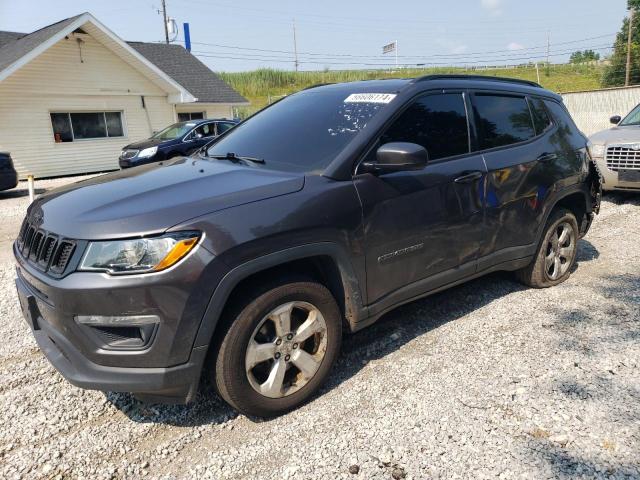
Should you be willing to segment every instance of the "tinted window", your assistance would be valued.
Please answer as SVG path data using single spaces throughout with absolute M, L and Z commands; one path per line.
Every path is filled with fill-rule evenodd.
M 206 124 L 202 125 L 195 129 L 195 134 L 199 134 L 203 137 L 209 137 L 214 135 L 214 131 L 215 131 L 213 122 L 210 124 Z
M 120 137 L 124 136 L 124 131 L 121 112 L 74 112 L 70 113 L 50 113 L 54 135 L 55 142 L 70 142 L 81 139 L 92 139 L 112 137 Z
M 167 127 L 159 132 L 153 135 L 152 138 L 157 138 L 163 140 L 171 140 L 175 139 L 184 135 L 190 131 L 195 127 L 195 123 L 187 122 L 180 122 Z
M 530 96 L 529 101 L 535 130 L 538 135 L 545 131 L 549 127 L 551 126 L 551 121 L 549 117 L 546 109 L 542 100 L 538 98 L 531 98 Z
M 482 150 L 517 143 L 534 137 L 535 133 L 528 105 L 524 97 L 497 95 L 475 94 L 473 99 L 475 120 L 478 131 L 479 148 Z
M 425 146 L 432 160 L 468 153 L 469 149 L 468 129 L 463 94 L 439 94 L 424 96 L 413 103 L 392 125 L 381 137 L 380 144 L 391 142 L 410 142 Z
M 234 124 L 230 123 L 218 123 L 217 126 L 217 134 L 219 135 L 225 132 L 234 126 Z
M 326 87 L 299 92 L 283 99 L 256 114 L 235 127 L 209 147 L 207 155 L 225 155 L 231 151 L 240 156 L 249 156 L 266 160 L 263 168 L 302 172 L 319 172 L 325 169 L 378 112 L 388 107 L 388 102 L 392 101 L 393 95 L 382 94 L 376 96 L 391 97 L 384 101 L 380 101 L 373 97 L 371 101 L 361 96 L 354 101 L 353 92 L 344 87 Z
M 68 113 L 51 113 L 51 118 L 54 135 L 54 139 L 56 143 L 65 142 L 73 142 L 73 136 L 71 128 L 71 124 Z
M 108 136 L 111 137 L 123 136 L 123 127 L 120 112 L 105 112 L 105 116 Z
M 200 119 L 204 119 L 204 112 L 181 112 L 183 113 L 178 113 L 178 121 L 181 122 L 192 120 Z
M 567 111 L 562 104 L 549 100 L 545 100 L 544 102 L 548 110 L 555 121 L 561 133 L 571 135 L 576 135 L 578 139 L 582 140 L 582 134 Z

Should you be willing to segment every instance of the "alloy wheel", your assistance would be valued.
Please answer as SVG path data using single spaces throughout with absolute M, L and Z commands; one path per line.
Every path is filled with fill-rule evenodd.
M 545 259 L 545 270 L 547 277 L 551 280 L 556 280 L 562 277 L 572 265 L 576 250 L 576 240 L 573 228 L 567 221 L 558 224 L 549 238 L 547 245 Z
M 252 388 L 262 395 L 271 398 L 281 398 L 292 394 L 304 387 L 315 375 L 321 364 L 327 350 L 327 328 L 325 320 L 318 308 L 308 302 L 294 301 L 278 306 L 266 315 L 257 326 L 250 338 L 245 357 L 245 365 L 247 377 Z

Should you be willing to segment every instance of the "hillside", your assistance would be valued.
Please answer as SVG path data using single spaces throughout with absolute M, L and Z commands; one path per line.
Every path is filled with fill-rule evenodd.
M 234 73 L 225 72 L 220 75 L 251 102 L 251 106 L 239 110 L 239 115 L 244 117 L 285 95 L 316 84 L 397 77 L 408 78 L 431 74 L 444 73 L 469 74 L 510 77 L 537 81 L 535 66 L 521 66 L 516 68 L 474 69 L 450 68 L 399 69 L 395 71 L 381 70 L 310 71 L 298 72 L 267 69 Z M 595 89 L 600 88 L 603 67 L 598 65 L 579 65 L 562 64 L 550 66 L 548 77 L 544 67 L 540 66 L 540 83 L 546 88 L 558 92 Z

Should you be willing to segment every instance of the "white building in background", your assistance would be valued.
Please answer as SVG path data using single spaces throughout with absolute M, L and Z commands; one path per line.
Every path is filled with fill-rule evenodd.
M 247 101 L 200 61 L 181 46 L 159 43 L 125 42 L 87 12 L 48 26 L 29 34 L 0 31 L 0 151 L 10 152 L 20 176 L 47 177 L 117 169 L 120 150 L 126 144 L 149 137 L 153 133 L 176 121 L 197 118 L 232 118 L 234 106 L 247 105 Z

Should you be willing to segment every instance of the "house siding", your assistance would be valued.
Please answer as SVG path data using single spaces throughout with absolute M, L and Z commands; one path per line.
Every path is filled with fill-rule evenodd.
M 88 35 L 71 35 L 55 45 L 0 83 L 0 150 L 10 151 L 20 178 L 30 175 L 44 177 L 110 170 L 118 168 L 117 160 L 122 147 L 131 142 L 146 138 L 152 133 L 173 122 L 175 118 L 175 107 L 168 102 L 166 93 L 127 63 Z M 123 111 L 124 137 L 84 140 L 65 143 L 55 143 L 49 114 L 53 111 L 106 111 Z M 147 109 L 142 107 L 142 95 Z

